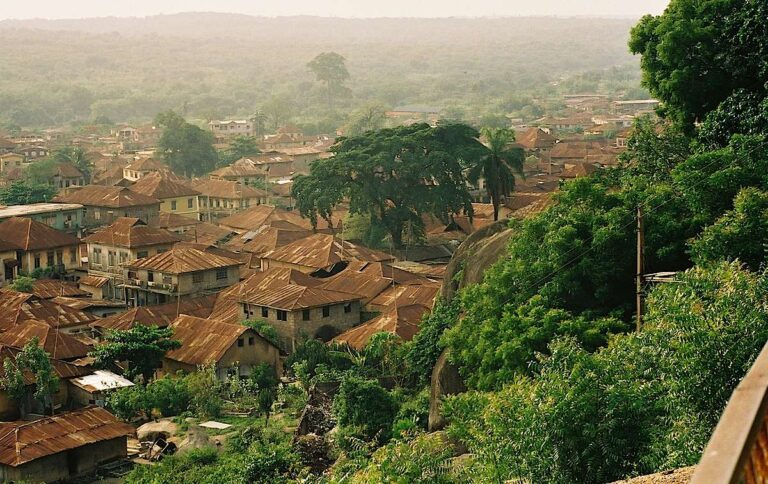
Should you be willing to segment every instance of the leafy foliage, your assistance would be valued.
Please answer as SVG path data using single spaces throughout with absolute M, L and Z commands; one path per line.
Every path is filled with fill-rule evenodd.
M 45 202 L 51 201 L 56 193 L 56 189 L 52 186 L 45 183 L 35 183 L 24 181 L 15 181 L 8 186 L 0 188 L 0 202 L 4 205 L 20 205 Z
M 375 439 L 382 443 L 388 440 L 393 421 L 397 413 L 397 405 L 390 393 L 377 382 L 350 375 L 343 380 L 333 403 L 333 411 L 339 425 L 359 429 L 361 435 L 368 441 Z
M 515 175 L 523 176 L 524 152 L 522 148 L 513 146 L 515 139 L 514 131 L 503 128 L 490 129 L 486 128 L 482 132 L 487 144 L 487 149 L 480 157 L 472 161 L 472 165 L 468 175 L 468 180 L 476 185 L 480 178 L 484 179 L 487 193 L 493 206 L 494 214 L 494 221 L 498 220 L 500 206 L 503 200 L 514 191 L 515 183 Z
M 34 286 L 35 278 L 29 276 L 19 275 L 13 281 L 9 286 L 12 290 L 20 292 L 28 293 L 32 293 Z
M 201 175 L 209 172 L 215 168 L 219 156 L 213 146 L 214 138 L 213 134 L 185 121 L 183 117 L 172 111 L 168 111 L 157 115 L 155 122 L 165 129 L 158 143 L 158 149 L 171 169 L 180 174 L 195 175 Z
M 464 178 L 464 165 L 479 156 L 483 149 L 477 138 L 479 133 L 471 127 L 460 124 L 443 125 L 433 128 L 426 124 L 415 125 L 367 132 L 360 136 L 339 139 L 332 149 L 334 157 L 314 162 L 311 166 L 309 175 L 296 177 L 292 191 L 301 213 L 316 224 L 318 217 L 329 220 L 333 208 L 344 200 L 349 200 L 350 212 L 369 215 L 373 224 L 386 228 L 396 247 L 402 246 L 403 229 L 409 224 L 416 232 L 423 228 L 422 214 L 430 214 L 444 221 L 462 210 L 472 215 L 471 199 Z
M 22 349 L 14 359 L 6 358 L 3 362 L 3 373 L 0 377 L 0 387 L 8 393 L 9 397 L 23 406 L 23 400 L 29 393 L 28 377 L 34 382 L 34 389 L 33 396 L 43 404 L 44 408 L 49 407 L 53 410 L 51 398 L 59 390 L 59 379 L 50 360 L 50 356 L 40 345 L 39 338 L 33 337 Z
M 153 326 L 135 325 L 132 329 L 123 331 L 109 331 L 105 334 L 101 343 L 97 345 L 89 355 L 95 358 L 95 365 L 105 367 L 112 365 L 116 361 L 127 361 L 129 365 L 126 374 L 131 378 L 141 375 L 145 384 L 150 381 L 155 370 L 160 367 L 163 358 L 166 352 L 180 347 L 180 342 L 172 339 L 173 332 L 171 328 L 160 328 Z

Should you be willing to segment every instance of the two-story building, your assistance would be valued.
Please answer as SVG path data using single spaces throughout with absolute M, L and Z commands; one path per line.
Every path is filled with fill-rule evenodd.
M 322 339 L 328 341 L 339 334 L 359 324 L 361 319 L 361 299 L 358 295 L 293 284 L 289 284 L 282 287 L 246 293 L 240 301 L 243 320 L 261 319 L 267 322 L 277 331 L 282 349 L 287 352 L 292 352 L 299 343 L 306 337 Z
M 5 174 L 12 172 L 14 170 L 20 170 L 25 162 L 25 157 L 21 154 L 10 152 L 12 153 L 8 153 L 0 155 L 0 173 Z
M 172 178 L 166 174 L 159 172 L 154 172 L 144 176 L 129 188 L 132 191 L 160 200 L 160 212 L 176 214 L 196 220 L 200 220 L 200 209 L 199 198 L 200 192 Z
M 245 157 L 237 160 L 227 166 L 215 170 L 209 174 L 211 179 L 222 180 L 226 180 L 239 183 L 243 185 L 254 185 L 263 187 L 266 186 L 267 180 L 266 166 L 258 163 L 256 157 Z
M 85 210 L 84 206 L 79 204 L 59 203 L 37 203 L 25 205 L 16 205 L 4 207 L 0 207 L 0 221 L 16 217 L 22 217 L 31 219 L 45 224 L 54 229 L 74 234 L 80 233 L 84 227 L 84 218 Z
M 253 136 L 255 133 L 255 123 L 250 120 L 213 120 L 208 123 L 209 129 L 214 135 L 217 141 L 222 141 L 235 136 Z
M 80 170 L 71 163 L 65 162 L 60 163 L 56 163 L 51 170 L 49 181 L 53 186 L 59 189 L 64 189 L 72 187 L 83 187 L 86 183 L 86 177 Z
M 85 207 L 85 226 L 89 228 L 110 225 L 117 219 L 121 217 L 133 217 L 138 218 L 147 223 L 151 223 L 158 217 L 160 209 L 160 201 L 154 198 L 133 191 L 121 186 L 111 186 L 87 185 L 69 193 L 55 197 L 54 202 L 80 204 Z
M 188 247 L 172 249 L 166 252 L 129 262 L 124 265 L 124 283 L 127 304 L 131 306 L 142 306 L 160 304 L 182 297 L 211 294 L 239 282 L 242 262 L 220 255 Z
M 248 186 L 232 181 L 224 180 L 209 179 L 193 181 L 192 188 L 201 193 L 201 211 L 204 221 L 214 221 L 221 217 L 225 217 L 245 209 L 267 203 L 269 194 L 263 190 Z
M 97 278 L 106 278 L 107 283 L 99 285 L 101 298 L 125 300 L 125 295 L 123 290 L 124 280 L 124 264 L 159 254 L 169 251 L 180 238 L 175 234 L 163 229 L 149 226 L 137 218 L 119 218 L 111 225 L 102 229 L 83 239 L 88 249 L 88 275 Z M 103 282 L 103 279 L 90 279 L 88 280 Z
M 154 172 L 166 172 L 170 170 L 168 166 L 162 162 L 154 158 L 143 158 L 132 162 L 123 168 L 123 178 L 134 182 L 147 175 Z
M 0 270 L 0 286 L 3 286 L 13 281 L 18 273 L 18 268 L 19 264 L 18 259 L 18 252 L 21 248 L 14 243 L 6 240 L 0 239 L 0 261 L 2 261 L 3 267 L 1 272 Z
M 180 348 L 169 351 L 163 359 L 163 373 L 173 374 L 178 371 L 193 372 L 203 366 L 213 366 L 217 377 L 223 381 L 234 375 L 241 377 L 249 376 L 252 369 L 262 363 L 266 363 L 274 368 L 277 376 L 282 373 L 279 349 L 252 329 L 242 325 L 184 315 L 180 315 L 170 326 L 173 330 L 174 339 L 181 343 Z
M 32 145 L 25 145 L 17 147 L 15 151 L 25 157 L 26 161 L 30 161 L 47 157 L 50 153 L 50 150 L 45 146 L 30 144 Z
M 5 240 L 18 247 L 17 258 L 20 272 L 31 273 L 36 269 L 48 269 L 58 274 L 64 274 L 69 270 L 80 265 L 78 248 L 80 243 L 78 238 L 70 234 L 56 230 L 44 224 L 28 218 L 13 217 L 0 223 L 0 239 Z

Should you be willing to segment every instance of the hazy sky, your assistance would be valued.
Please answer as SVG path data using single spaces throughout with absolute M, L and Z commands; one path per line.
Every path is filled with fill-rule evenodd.
M 423 17 L 478 16 L 560 15 L 567 16 L 621 16 L 636 17 L 648 13 L 658 14 L 662 12 L 670 0 L 427 0 L 0 0 L 0 18 L 66 18 L 112 16 L 144 16 L 165 13 L 196 11 L 230 12 L 264 16 L 305 15 L 352 17 Z

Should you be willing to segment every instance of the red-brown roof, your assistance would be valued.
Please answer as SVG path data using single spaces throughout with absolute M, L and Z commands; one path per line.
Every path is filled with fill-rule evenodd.
M 17 325 L 0 334 L 0 344 L 10 346 L 21 348 L 35 337 L 39 339 L 39 346 L 43 348 L 50 356 L 57 359 L 66 360 L 83 357 L 87 355 L 91 350 L 91 348 L 73 337 L 54 328 L 44 322 L 34 321 L 25 321 L 23 324 Z
M 252 305 L 268 307 L 291 311 L 355 301 L 362 298 L 356 295 L 323 289 L 316 287 L 308 287 L 296 285 L 288 285 L 284 287 L 276 289 L 269 289 L 262 291 L 248 294 L 242 300 Z
M 235 181 L 211 179 L 206 180 L 198 180 L 192 183 L 192 187 L 203 195 L 215 198 L 239 200 L 242 199 L 265 198 L 269 194 L 263 190 L 243 185 Z
M 423 315 L 429 312 L 431 308 L 418 304 L 400 306 L 393 305 L 383 314 L 365 323 L 344 332 L 333 339 L 335 343 L 347 343 L 350 347 L 360 350 L 365 346 L 373 335 L 383 332 L 395 334 L 405 341 L 410 341 L 418 333 Z
M 60 195 L 54 198 L 54 202 L 69 203 L 78 203 L 87 206 L 114 208 L 122 208 L 140 206 L 159 205 L 160 201 L 158 199 L 135 192 L 126 187 L 116 186 L 87 185 L 64 195 Z
M 217 294 L 193 298 L 186 298 L 162 305 L 135 307 L 123 312 L 100 319 L 92 323 L 91 327 L 102 330 L 129 330 L 136 325 L 166 327 L 181 314 L 185 314 L 204 318 L 209 316 L 217 299 Z
M 84 238 L 82 242 L 118 247 L 133 248 L 175 243 L 181 240 L 179 236 L 166 230 L 146 225 L 144 222 L 137 218 L 121 217 L 116 220 L 113 224 L 98 231 L 91 235 Z
M 5 330 L 17 324 L 22 324 L 26 321 L 35 320 L 43 322 L 57 328 L 63 328 L 77 326 L 90 323 L 99 318 L 79 310 L 63 305 L 57 304 L 51 300 L 39 299 L 31 294 L 21 293 L 4 288 L 0 294 L 0 329 Z
M 181 348 L 169 351 L 164 357 L 168 359 L 195 366 L 216 364 L 244 333 L 249 332 L 255 337 L 260 337 L 256 332 L 243 325 L 227 323 L 208 319 L 198 318 L 186 315 L 180 315 L 170 326 L 173 330 L 173 338 L 181 342 Z
M 393 306 L 405 306 L 413 304 L 421 305 L 430 308 L 434 307 L 435 300 L 440 289 L 440 285 L 405 285 L 391 287 L 386 290 L 370 301 L 369 307 L 380 310 Z
M 89 296 L 90 294 L 80 289 L 76 283 L 67 281 L 43 279 L 33 281 L 32 294 L 42 299 L 51 299 L 62 296 L 67 297 L 82 297 Z
M 69 234 L 52 228 L 42 223 L 27 218 L 13 217 L 0 223 L 0 239 L 6 240 L 26 251 L 35 250 L 42 250 L 79 245 L 79 240 L 74 236 Z
M 165 199 L 181 197 L 193 197 L 201 194 L 199 192 L 184 184 L 172 179 L 168 176 L 158 172 L 154 172 L 144 176 L 131 186 L 129 190 L 157 199 Z
M 261 255 L 265 254 L 277 248 L 284 246 L 311 235 L 313 233 L 298 227 L 294 230 L 263 225 L 257 229 L 232 238 L 232 240 L 225 245 L 228 249 L 239 252 L 244 252 Z
M 393 261 L 394 257 L 388 254 L 363 247 L 347 241 L 343 241 L 331 235 L 325 234 L 315 234 L 277 249 L 265 255 L 265 259 L 317 269 L 327 268 L 339 262 L 356 260 L 373 262 L 388 261 Z
M 109 278 L 97 276 L 88 275 L 81 278 L 78 282 L 80 285 L 84 285 L 98 288 L 102 287 L 109 282 Z
M 91 373 L 91 369 L 49 357 L 51 363 L 56 376 L 62 379 L 68 379 L 83 376 Z M 0 362 L 3 362 L 7 359 L 15 360 L 21 351 L 21 348 L 0 345 Z M 35 383 L 35 376 L 30 370 L 24 370 L 22 374 L 25 384 L 30 385 Z M 0 377 L 6 377 L 4 365 L 0 363 Z
M 126 264 L 125 267 L 132 269 L 148 270 L 170 274 L 178 274 L 209 270 L 242 265 L 242 262 L 226 257 L 199 250 L 195 248 L 174 248 L 170 250 L 150 257 L 136 260 Z
M 242 232 L 254 231 L 265 225 L 273 226 L 283 228 L 287 230 L 294 229 L 312 230 L 311 222 L 307 219 L 303 218 L 296 212 L 291 212 L 269 205 L 263 204 L 246 209 L 227 217 L 221 219 L 217 222 L 221 226 L 229 227 Z M 317 230 L 325 230 L 329 229 L 327 222 L 320 218 L 317 223 Z M 341 223 L 341 218 L 336 218 L 336 224 L 339 228 Z
M 551 148 L 557 142 L 556 138 L 537 127 L 530 128 L 522 134 L 516 137 L 516 142 L 528 150 L 543 149 Z
M 143 158 L 132 162 L 126 166 L 126 169 L 137 171 L 151 171 L 168 170 L 169 168 L 166 164 L 156 159 L 149 157 L 151 158 Z
M 38 420 L 9 422 L 0 424 L 0 463 L 14 467 L 48 456 L 91 444 L 135 434 L 133 427 L 120 421 L 105 409 L 94 406 L 85 408 Z

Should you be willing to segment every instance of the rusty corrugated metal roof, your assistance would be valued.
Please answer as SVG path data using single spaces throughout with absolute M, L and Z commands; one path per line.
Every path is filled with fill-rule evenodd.
M 137 260 L 126 264 L 125 267 L 132 269 L 150 270 L 163 273 L 174 274 L 181 274 L 227 267 L 243 265 L 241 261 L 193 248 L 174 248 L 170 250 L 150 257 Z
M 195 197 L 201 194 L 200 192 L 162 173 L 154 172 L 142 177 L 135 183 L 128 188 L 133 191 L 157 199 L 165 199 L 181 197 Z
M 88 206 L 114 208 L 122 208 L 140 206 L 159 205 L 160 200 L 132 191 L 128 187 L 116 186 L 87 185 L 64 195 L 60 195 L 54 198 L 54 202 L 72 203 L 76 203 Z
M 62 296 L 65 297 L 83 297 L 91 295 L 79 288 L 76 283 L 68 281 L 45 279 L 34 280 L 32 294 L 42 299 L 51 299 Z
M 89 368 L 78 366 L 72 363 L 68 363 L 57 359 L 49 358 L 54 371 L 59 378 L 66 379 L 82 376 L 92 372 Z M 0 376 L 5 377 L 5 372 L 3 364 L 6 359 L 15 360 L 21 351 L 21 348 L 0 345 Z M 28 371 L 24 371 L 23 376 L 26 384 L 33 384 L 35 381 L 34 373 Z
M 262 255 L 306 237 L 310 236 L 313 232 L 301 228 L 297 226 L 293 229 L 279 228 L 267 225 L 263 225 L 254 231 L 250 231 L 235 237 L 224 246 L 238 252 L 245 252 L 253 254 Z
M 339 262 L 356 260 L 373 262 L 390 261 L 395 260 L 391 255 L 338 239 L 332 235 L 318 233 L 284 246 L 264 255 L 265 259 L 317 269 L 327 268 Z
M 211 179 L 205 179 L 192 182 L 192 188 L 206 196 L 215 198 L 239 200 L 241 199 L 264 198 L 269 194 L 263 190 L 241 184 L 235 181 Z
M 173 339 L 181 341 L 181 347 L 168 352 L 164 358 L 192 365 L 204 365 L 215 364 L 223 357 L 227 350 L 233 346 L 239 337 L 248 331 L 252 332 L 254 336 L 258 336 L 256 332 L 239 324 L 233 324 L 207 319 L 198 318 L 186 315 L 180 315 L 170 326 L 173 330 Z
M 413 304 L 402 306 L 393 305 L 386 312 L 371 320 L 347 331 L 335 337 L 332 341 L 338 343 L 347 343 L 350 347 L 360 350 L 365 346 L 373 335 L 383 332 L 395 334 L 405 341 L 410 341 L 419 330 L 423 315 L 429 312 L 431 308 L 418 304 Z
M 109 282 L 109 278 L 98 276 L 88 275 L 79 279 L 79 284 L 86 285 L 92 287 L 100 288 Z
M 31 294 L 20 293 L 4 288 L 0 300 L 0 328 L 6 330 L 15 325 L 34 320 L 43 322 L 55 328 L 63 328 L 77 326 L 90 323 L 98 319 L 98 317 L 67 306 L 58 304 L 50 300 L 42 300 Z
M 70 335 L 57 330 L 46 323 L 32 320 L 12 327 L 0 334 L 0 344 L 15 347 L 22 347 L 34 338 L 38 338 L 41 347 L 52 357 L 56 359 L 67 360 L 86 356 L 92 350 L 89 346 L 81 342 Z
M 422 305 L 432 309 L 434 306 L 435 300 L 440 289 L 440 285 L 401 285 L 388 288 L 368 303 L 372 309 L 384 310 L 389 307 L 394 305 L 399 306 L 404 306 L 412 304 Z
M 221 226 L 228 227 L 243 232 L 256 230 L 264 225 L 274 226 L 289 230 L 298 228 L 312 231 L 311 220 L 301 217 L 298 213 L 289 211 L 269 205 L 261 205 L 255 206 L 221 219 L 217 222 Z M 316 230 L 325 230 L 329 229 L 327 222 L 323 219 L 318 219 Z M 332 220 L 337 220 L 335 226 L 340 229 L 341 225 L 342 217 L 336 217 Z
M 101 330 L 129 330 L 136 324 L 147 326 L 167 327 L 178 315 L 185 314 L 204 318 L 210 315 L 218 295 L 214 294 L 206 296 L 191 298 L 186 298 L 161 305 L 136 307 L 128 310 L 93 322 L 90 326 Z
M 0 424 L 0 463 L 14 467 L 51 455 L 103 441 L 135 434 L 134 428 L 130 425 L 121 422 L 104 408 L 92 406 L 74 411 L 33 421 L 19 421 Z
M 98 231 L 84 238 L 82 242 L 106 245 L 116 247 L 134 248 L 165 244 L 172 244 L 181 240 L 178 235 L 164 229 L 148 226 L 144 222 L 137 218 L 125 217 L 120 217 L 113 224 Z
M 42 250 L 73 246 L 79 245 L 79 239 L 72 235 L 52 228 L 44 224 L 28 218 L 12 217 L 0 223 L 0 239 L 8 241 L 26 251 L 33 250 Z
M 354 301 L 362 299 L 357 295 L 328 290 L 317 287 L 307 287 L 296 285 L 288 285 L 282 288 L 272 289 L 250 293 L 243 298 L 243 302 L 257 306 L 262 306 L 291 311 Z

